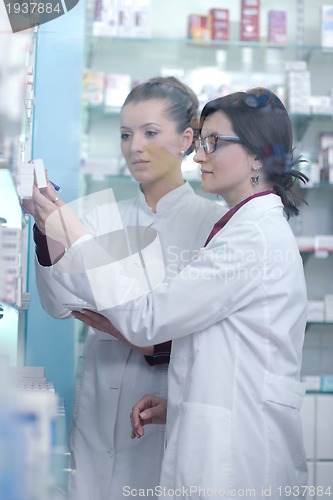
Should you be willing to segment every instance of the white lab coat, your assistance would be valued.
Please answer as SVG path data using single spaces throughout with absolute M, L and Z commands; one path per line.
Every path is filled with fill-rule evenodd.
M 153 488 L 159 483 L 161 463 L 163 454 L 165 426 L 150 426 L 144 440 L 130 440 L 131 431 L 129 415 L 133 404 L 145 394 L 150 393 L 167 396 L 167 365 L 149 366 L 143 356 L 108 334 L 90 330 L 83 354 L 79 361 L 73 421 L 70 438 L 70 449 L 72 457 L 72 467 L 76 472 L 71 477 L 68 499 L 73 500 L 117 500 L 123 498 L 123 487 L 137 488 Z M 157 205 L 156 214 L 148 207 L 141 190 L 136 198 L 118 203 L 122 224 L 126 226 L 147 226 L 157 230 L 161 241 L 166 265 L 166 275 L 170 279 L 190 261 L 192 251 L 198 250 L 204 243 L 212 226 L 226 211 L 214 203 L 195 195 L 190 185 L 186 183 L 162 198 Z M 70 311 L 61 304 L 77 302 L 77 298 L 72 296 L 52 279 L 52 267 L 46 268 L 36 263 L 36 274 L 40 297 L 43 307 L 52 315 L 59 318 L 67 317 Z M 103 205 L 87 215 L 84 222 L 94 234 L 101 234 L 121 227 L 116 216 L 112 219 L 108 205 Z
M 307 468 L 303 442 L 300 410 L 305 390 L 299 380 L 302 348 L 306 321 L 306 288 L 301 258 L 292 231 L 284 217 L 280 197 L 271 194 L 253 199 L 241 207 L 226 225 L 211 241 L 194 262 L 184 268 L 176 278 L 155 288 L 151 293 L 135 300 L 135 309 L 132 303 L 103 311 L 134 343 L 144 345 L 173 338 L 172 356 L 168 373 L 169 395 L 167 430 L 167 445 L 162 467 L 161 485 L 169 489 L 166 498 L 178 498 L 182 487 L 185 498 L 191 487 L 192 498 L 240 498 L 251 496 L 257 499 L 267 496 L 275 500 L 284 498 L 284 487 L 307 485 Z M 93 295 L 87 273 L 72 274 L 60 271 L 63 266 L 56 264 L 54 277 L 69 289 L 79 289 L 82 299 L 92 301 Z M 132 278 L 126 277 L 121 265 L 104 268 L 99 285 L 110 291 L 110 284 L 127 289 L 138 286 Z M 75 245 L 65 257 L 70 262 L 74 255 L 84 265 L 84 243 Z

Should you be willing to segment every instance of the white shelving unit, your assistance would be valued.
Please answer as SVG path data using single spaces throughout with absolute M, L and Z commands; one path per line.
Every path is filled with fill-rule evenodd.
M 27 291 L 29 251 L 29 218 L 23 214 L 17 189 L 18 179 L 18 165 L 32 159 L 34 90 L 33 86 L 36 51 L 37 29 L 31 29 L 19 35 L 1 32 L 0 44 L 8 56 L 9 64 L 4 59 L 0 60 L 0 90 L 2 104 L 0 110 L 0 268 L 0 382 L 0 451 L 6 460 L 0 460 L 0 498 L 19 498 L 23 500 L 56 500 L 65 498 L 68 480 L 69 462 L 66 441 L 65 409 L 53 387 L 45 378 L 43 368 L 25 366 L 26 317 L 29 304 L 29 295 Z M 12 76 L 17 85 L 13 85 Z

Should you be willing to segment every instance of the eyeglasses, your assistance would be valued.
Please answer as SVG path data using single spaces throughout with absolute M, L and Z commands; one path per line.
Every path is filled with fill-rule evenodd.
M 238 143 L 243 143 L 239 137 L 235 136 L 210 135 L 204 138 L 205 139 L 200 138 L 195 141 L 195 149 L 196 153 L 202 146 L 206 154 L 211 154 L 215 151 L 219 142 L 223 145 L 223 142 Z

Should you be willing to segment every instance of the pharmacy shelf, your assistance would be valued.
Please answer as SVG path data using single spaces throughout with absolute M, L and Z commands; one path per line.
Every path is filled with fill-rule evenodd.
M 83 107 L 84 116 L 83 125 L 83 131 L 88 134 L 91 121 L 91 119 L 106 120 L 110 120 L 119 119 L 119 115 L 121 110 L 121 106 L 92 105 L 86 103 Z M 300 141 L 307 131 L 310 124 L 318 121 L 323 122 L 329 122 L 329 126 L 331 126 L 332 119 L 332 115 L 326 114 L 299 114 L 291 113 L 289 114 L 293 127 L 296 141 Z
M 306 394 L 333 394 L 333 389 L 332 391 L 328 391 L 314 390 L 306 390 Z
M 285 74 L 285 60 L 305 59 L 309 64 L 322 59 L 324 64 L 329 60 L 333 53 L 333 48 L 325 48 L 318 45 L 302 45 L 294 44 L 279 45 L 265 42 L 221 41 L 201 41 L 183 38 L 130 38 L 99 36 L 87 36 L 86 67 L 94 67 L 96 60 L 112 55 L 112 60 L 124 68 L 123 72 L 126 72 L 124 62 L 130 60 L 135 61 L 141 60 L 144 66 L 148 65 L 157 75 L 157 68 L 164 64 L 169 66 L 178 65 L 180 61 L 182 66 L 187 71 L 199 66 L 218 67 L 227 72 L 249 72 L 249 71 Z M 251 54 L 251 69 L 247 63 L 243 64 L 242 57 L 244 53 Z
M 112 117 L 113 115 L 118 116 L 121 110 L 121 107 L 113 106 L 97 105 L 87 104 L 83 105 L 83 109 L 88 112 L 93 112 L 102 117 Z M 328 114 L 302 114 L 290 113 L 289 115 L 292 121 L 296 121 L 294 122 L 305 120 L 332 120 L 332 115 Z
M 301 188 L 305 190 L 310 189 L 317 189 L 322 188 L 333 189 L 333 183 L 327 182 L 328 181 L 323 181 L 321 182 L 315 183 L 308 185 L 310 184 L 304 185 L 304 184 L 300 182 L 299 185 Z
M 144 43 L 177 44 L 181 44 L 196 48 L 220 49 L 239 48 L 252 48 L 258 50 L 277 49 L 283 51 L 292 50 L 290 51 L 302 50 L 314 55 L 317 53 L 322 53 L 333 54 L 333 47 L 326 47 L 316 44 L 304 44 L 292 43 L 282 44 L 272 43 L 265 41 L 250 41 L 230 40 L 226 41 L 206 40 L 198 40 L 180 37 L 179 38 L 159 37 L 126 37 L 98 35 L 92 35 L 87 38 L 88 43 L 92 46 L 97 47 L 101 44 L 112 44 L 113 48 L 117 43 L 120 44 L 126 42 L 137 44 L 141 42 Z M 141 47 L 137 50 L 141 51 Z
M 307 131 L 310 124 L 316 121 L 320 121 L 322 122 L 327 121 L 332 122 L 332 115 L 330 114 L 300 114 L 290 113 L 290 118 L 292 122 L 295 134 L 295 140 L 300 141 L 303 137 Z M 329 126 L 331 127 L 331 122 Z
M 322 247 L 318 248 L 310 247 L 309 248 L 299 247 L 300 252 L 303 254 L 315 254 L 324 253 L 331 254 L 333 253 L 333 249 L 331 248 L 326 248 Z
M 333 321 L 307 321 L 307 325 L 311 326 L 312 325 L 328 326 L 333 325 Z

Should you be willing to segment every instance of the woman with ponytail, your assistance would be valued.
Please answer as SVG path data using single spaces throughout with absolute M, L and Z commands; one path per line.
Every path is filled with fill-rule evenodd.
M 304 450 L 300 410 L 305 392 L 300 376 L 306 317 L 307 295 L 301 256 L 287 219 L 298 213 L 297 182 L 308 180 L 297 168 L 300 158 L 293 159 L 292 130 L 287 111 L 276 95 L 267 89 L 257 88 L 247 92 L 239 92 L 213 100 L 203 108 L 194 160 L 201 164 L 203 190 L 223 196 L 230 209 L 214 226 L 204 245 L 190 263 L 172 279 L 165 281 L 147 293 L 138 280 L 129 274 L 120 262 L 89 272 L 84 268 L 93 247 L 94 255 L 104 255 L 89 234 L 84 234 L 54 267 L 54 278 L 70 290 L 79 290 L 81 299 L 93 304 L 134 344 L 145 346 L 172 340 L 172 352 L 168 375 L 168 400 L 153 393 L 141 399 L 132 409 L 132 436 L 144 442 L 154 426 L 144 428 L 146 424 L 166 422 L 166 444 L 160 482 L 165 499 L 189 496 L 193 499 L 252 496 L 257 499 L 269 496 L 275 500 L 286 497 L 286 490 L 294 492 L 294 498 L 301 498 L 307 483 L 307 464 Z M 74 261 L 79 263 L 81 271 L 76 274 L 64 273 Z M 148 271 L 158 270 L 157 253 Z M 42 195 L 36 192 L 36 201 L 41 202 Z M 135 295 L 135 301 L 127 298 Z
M 133 88 L 121 108 L 119 137 L 122 151 L 133 180 L 138 183 L 137 196 L 117 203 L 119 218 L 115 216 L 115 204 L 102 202 L 81 221 L 94 236 L 110 234 L 120 249 L 120 259 L 136 253 L 143 259 L 146 240 L 150 238 L 152 232 L 156 232 L 160 240 L 164 258 L 162 266 L 168 279 L 177 274 L 204 243 L 212 226 L 225 212 L 225 208 L 195 194 L 191 186 L 183 178 L 181 164 L 185 155 L 193 150 L 193 138 L 198 132 L 198 99 L 189 87 L 174 77 L 155 77 Z M 76 311 L 73 315 L 90 327 L 83 353 L 79 360 L 76 381 L 75 399 L 70 437 L 71 466 L 68 500 L 121 500 L 130 490 L 150 490 L 158 485 L 164 448 L 164 425 L 154 427 L 145 441 L 131 441 L 128 415 L 135 401 L 147 392 L 167 396 L 167 373 L 170 354 L 171 342 L 160 343 L 141 349 L 129 343 L 109 321 L 95 311 L 85 310 L 84 314 Z M 57 318 L 71 318 L 70 303 L 78 303 L 79 289 L 70 294 L 53 279 L 55 259 L 50 258 L 46 242 L 45 229 L 38 212 L 39 206 L 29 206 L 36 222 L 34 229 L 36 248 L 36 277 L 41 303 L 48 313 Z M 59 208 L 61 201 L 49 184 L 47 194 L 54 208 Z M 54 244 L 53 256 L 64 254 L 64 246 L 56 249 Z M 97 266 L 99 262 L 97 254 L 92 258 Z M 95 195 L 103 201 L 103 192 Z M 43 195 L 43 203 L 49 201 Z

